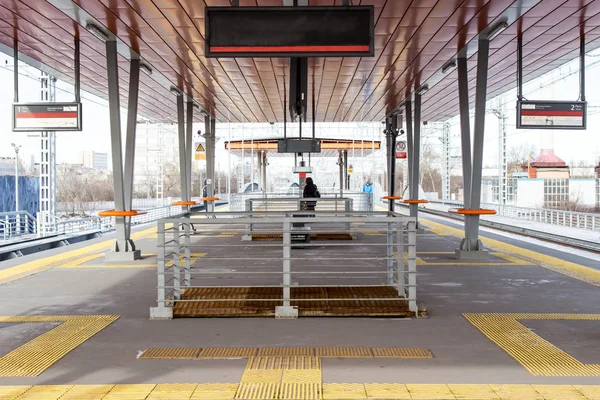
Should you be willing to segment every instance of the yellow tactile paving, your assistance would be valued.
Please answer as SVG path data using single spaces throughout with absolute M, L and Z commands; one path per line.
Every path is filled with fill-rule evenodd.
M 291 347 L 287 348 L 260 348 L 258 352 L 257 356 L 261 357 L 268 356 L 289 356 L 287 357 L 296 356 L 314 356 L 314 349 L 309 347 Z
M 406 386 L 408 391 L 413 399 L 426 400 L 443 400 L 455 398 L 455 397 L 450 389 L 447 385 L 439 384 L 407 384 Z
M 214 384 L 199 384 L 191 396 L 189 400 L 230 400 L 234 399 L 236 393 L 238 388 L 239 384 L 235 383 L 218 383 Z
M 261 370 L 256 369 L 252 370 L 246 369 L 241 379 L 241 383 L 258 383 L 262 384 L 281 383 L 283 375 L 283 369 Z
M 281 384 L 278 399 L 285 400 L 313 400 L 322 398 L 322 385 L 319 383 L 285 383 L 285 382 Z
M 340 399 L 363 399 L 367 398 L 365 387 L 363 384 L 341 383 L 335 383 L 333 384 L 323 384 L 323 399 Z
M 433 356 L 429 350 L 421 348 L 373 348 L 372 351 L 374 357 L 377 358 L 432 358 Z
M 151 384 L 116 384 L 111 390 L 102 400 L 145 400 L 151 393 L 157 385 Z
M 113 389 L 114 385 L 78 385 L 73 387 L 65 394 L 59 400 L 100 400 Z
M 448 387 L 450 391 L 456 399 L 500 399 L 500 398 L 489 385 L 479 385 L 457 384 L 449 384 Z
M 370 348 L 352 347 L 321 347 L 315 349 L 315 355 L 319 357 L 326 358 L 372 358 L 373 354 Z
M 463 314 L 467 319 L 491 340 L 514 358 L 532 374 L 539 376 L 600 376 L 600 364 L 584 364 L 565 352 L 550 343 L 521 324 L 518 320 L 536 319 L 557 320 L 600 320 L 600 314 Z
M 205 348 L 199 353 L 198 358 L 247 358 L 255 356 L 259 350 L 256 348 Z
M 273 399 L 277 399 L 280 390 L 281 384 L 279 383 L 243 383 L 239 385 L 239 386 L 235 396 L 236 399 L 257 400 Z
M 139 358 L 142 359 L 196 359 L 201 350 L 200 348 L 154 348 L 143 351 Z
M 150 393 L 146 400 L 188 400 L 192 395 L 195 391 L 198 385 L 194 384 L 158 384 Z
M 530 261 L 532 264 L 546 268 L 575 278 L 595 285 L 600 285 L 600 270 L 571 262 L 513 245 L 505 243 L 501 241 L 484 237 L 481 237 L 482 242 L 487 248 L 517 257 L 526 261 Z M 464 231 L 459 229 L 453 228 L 424 218 L 420 218 L 420 222 L 430 228 L 434 228 L 445 232 L 457 237 L 464 237 Z
M 405 384 L 366 384 L 364 385 L 368 400 L 369 399 L 403 399 L 401 400 L 412 399 Z
M 62 324 L 28 342 L 0 358 L 0 377 L 17 376 L 37 376 L 68 353 L 119 318 L 118 316 L 37 316 L 29 317 L 23 316 L 11 317 L 1 316 L 0 322 L 10 323 L 29 322 L 63 322 Z
M 90 261 L 103 257 L 103 254 L 93 254 L 86 256 L 78 257 L 70 261 L 58 266 L 57 268 L 77 268 L 81 266 L 83 264 Z
M 0 285 L 37 273 L 53 268 L 70 261 L 86 255 L 108 250 L 114 244 L 114 240 L 108 240 L 96 244 L 87 246 L 79 249 L 67 251 L 59 254 L 30 261 L 14 267 L 4 269 L 0 271 Z M 133 239 L 137 239 L 149 237 L 156 231 L 155 227 L 137 232 L 131 235 Z
M 312 384 L 321 383 L 322 379 L 322 373 L 321 369 L 316 369 L 294 370 L 289 369 L 283 371 L 282 379 L 282 383 L 297 384 Z

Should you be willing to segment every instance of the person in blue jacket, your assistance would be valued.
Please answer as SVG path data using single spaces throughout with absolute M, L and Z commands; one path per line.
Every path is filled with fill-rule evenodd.
M 363 186 L 362 191 L 363 193 L 367 193 L 368 195 L 368 208 L 370 212 L 373 208 L 372 209 L 373 201 L 373 187 L 372 183 L 370 179 L 368 179 Z

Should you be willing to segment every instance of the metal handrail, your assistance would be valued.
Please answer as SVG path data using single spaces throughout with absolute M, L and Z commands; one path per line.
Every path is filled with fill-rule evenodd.
M 594 231 L 600 229 L 600 214 L 541 208 L 533 208 L 510 205 L 501 205 L 493 203 L 481 203 L 482 207 L 495 210 L 497 211 L 497 215 L 506 217 L 526 220 L 534 222 L 547 223 L 553 225 L 578 228 Z M 439 204 L 443 206 L 462 206 L 464 202 L 451 200 L 432 200 L 429 204 Z

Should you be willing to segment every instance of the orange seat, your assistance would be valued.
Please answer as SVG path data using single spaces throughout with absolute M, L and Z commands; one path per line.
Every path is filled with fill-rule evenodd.
M 403 202 L 406 204 L 425 204 L 430 202 L 427 200 L 404 200 Z
M 219 200 L 219 198 L 213 197 L 205 197 L 198 199 L 201 201 L 215 201 Z
M 498 214 L 496 210 L 485 209 L 473 210 L 469 210 L 462 208 L 461 209 L 457 209 L 456 212 L 457 214 L 468 215 L 493 215 Z
M 382 199 L 391 200 L 400 200 L 404 198 L 401 196 L 385 196 L 383 197 L 382 198 Z
M 197 204 L 196 202 L 192 201 L 187 202 L 185 201 L 177 201 L 170 204 L 173 206 L 192 206 Z
M 104 217 L 131 217 L 133 216 L 146 214 L 146 212 L 140 212 L 136 210 L 126 211 L 105 210 L 107 211 L 102 211 L 98 213 L 99 216 Z

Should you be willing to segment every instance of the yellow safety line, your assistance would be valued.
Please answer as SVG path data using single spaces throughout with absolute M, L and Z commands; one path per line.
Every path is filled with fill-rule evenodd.
M 523 258 L 525 261 L 529 261 L 536 265 L 561 273 L 592 284 L 600 286 L 600 270 L 595 269 L 547 255 L 489 238 L 481 237 L 482 242 L 486 247 L 509 254 L 513 257 Z M 454 236 L 463 237 L 464 233 L 462 230 L 454 228 L 423 218 L 419 220 L 430 228 L 434 228 L 446 231 Z
M 27 262 L 18 266 L 0 270 L 0 285 L 55 267 L 59 263 L 95 252 L 104 251 L 108 249 L 114 244 L 114 240 L 108 240 L 96 244 L 54 255 Z M 137 239 L 149 236 L 156 231 L 155 227 L 131 234 L 132 239 Z
M 289 383 L 271 384 L 205 383 L 201 384 L 157 384 L 81 385 L 6 386 L 0 386 L 0 399 L 15 400 L 104 400 L 117 399 L 122 400 L 151 399 L 234 400 L 236 393 L 246 399 L 305 399 L 309 400 L 328 399 L 398 399 L 491 400 L 555 399 L 560 400 L 598 400 L 600 392 L 600 385 L 547 385 L 525 384 L 410 384 L 388 383 L 342 384 Z
M 600 321 L 600 314 L 463 314 L 467 319 L 491 340 L 514 358 L 531 373 L 538 376 L 600 376 L 600 364 L 584 364 L 539 336 L 521 324 L 518 320 L 536 319 L 551 320 L 568 320 L 572 321 L 585 320 Z
M 118 316 L 100 315 L 98 316 L 19 316 L 0 316 L 0 323 L 45 322 L 62 322 L 62 324 L 28 342 L 0 358 L 0 377 L 21 376 L 37 376 L 78 346 L 119 318 Z

